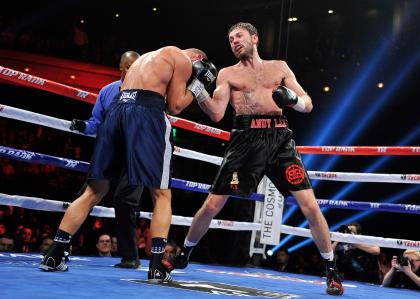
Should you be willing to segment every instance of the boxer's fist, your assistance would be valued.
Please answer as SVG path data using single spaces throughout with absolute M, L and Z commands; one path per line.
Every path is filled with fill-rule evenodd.
M 187 88 L 189 90 L 193 93 L 195 99 L 200 103 L 205 100 L 209 96 L 205 89 L 209 86 L 214 82 L 217 76 L 217 70 L 213 63 L 208 60 L 204 59 L 193 62 L 192 67 L 192 74 L 190 79 L 190 83 Z
M 213 63 L 206 59 L 202 59 L 204 60 L 198 60 L 193 62 L 192 67 L 193 71 L 192 74 L 192 78 L 195 79 L 199 80 L 204 86 L 206 88 L 216 79 L 217 75 L 217 70 Z
M 72 130 L 76 130 L 80 132 L 84 132 L 86 125 L 85 121 L 77 119 L 73 119 L 71 122 L 69 129 Z
M 283 109 L 283 108 L 288 107 L 292 107 L 296 105 L 298 101 L 298 98 L 295 92 L 284 86 L 281 85 L 273 92 L 272 97 L 277 106 Z

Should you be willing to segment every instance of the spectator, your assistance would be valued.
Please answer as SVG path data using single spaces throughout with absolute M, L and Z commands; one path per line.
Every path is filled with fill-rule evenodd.
M 138 249 L 139 253 L 139 258 L 149 258 L 151 254 L 151 234 L 149 226 L 149 221 L 143 218 L 139 220 L 139 224 L 136 230 L 137 244 Z
M 308 266 L 304 255 L 303 254 L 299 254 L 301 255 L 298 255 L 296 263 L 296 273 L 305 274 L 306 274 L 306 270 Z
M 107 256 L 111 256 L 111 239 L 110 235 L 106 234 L 101 234 L 103 235 L 100 235 L 96 244 L 97 252 L 99 256 L 103 257 Z
M 42 227 L 42 228 L 39 235 L 40 239 L 42 240 L 46 238 L 50 238 L 53 237 L 53 230 L 50 225 L 46 224 L 45 223 Z
M 100 237 L 102 235 L 107 234 L 107 228 L 104 219 L 102 218 L 96 217 L 98 218 L 93 219 L 93 224 L 90 229 L 89 227 L 87 230 L 83 240 L 83 253 L 89 255 L 96 254 L 97 252 L 97 241 Z M 74 242 L 73 240 L 72 243 Z
M 295 272 L 296 270 L 292 263 L 290 263 L 290 255 L 287 249 L 280 249 L 276 252 L 275 265 L 275 270 L 282 272 Z
M 306 272 L 306 274 L 314 275 L 316 276 L 320 276 L 324 275 L 324 266 L 322 262 L 321 257 L 318 253 L 314 253 L 310 255 L 309 260 L 308 266 Z
M 15 248 L 16 252 L 28 253 L 32 251 L 31 249 L 32 229 L 31 229 L 27 227 L 23 227 L 20 231 L 17 237 Z
M 13 247 L 14 249 L 14 240 L 11 238 L 5 235 L 4 234 L 1 238 L 0 236 L 0 252 L 14 252 Z
M 48 250 L 52 244 L 53 243 L 53 239 L 48 237 L 45 237 L 42 241 L 39 249 L 40 253 L 40 254 L 45 255 Z
M 112 236 L 111 239 L 111 252 L 112 256 L 118 256 L 118 240 L 116 236 Z
M 87 54 L 89 39 L 88 35 L 85 29 L 84 23 L 79 22 L 75 21 L 73 28 L 73 43 L 75 51 L 75 57 L 85 59 L 87 58 Z
M 391 265 L 385 253 L 383 252 L 381 252 L 378 257 L 379 276 L 379 283 L 382 284 L 384 277 L 389 271 L 391 269 Z
M 7 234 L 7 230 L 4 224 L 2 223 L 0 223 L 0 237 L 1 237 Z
M 385 276 L 383 281 L 382 286 L 386 287 L 403 288 L 409 289 L 420 290 L 420 251 L 414 250 L 406 250 L 402 256 L 398 257 L 394 256 L 391 261 L 391 268 Z
M 181 249 L 176 243 L 175 241 L 171 240 L 168 239 L 167 243 L 165 247 L 165 251 L 163 259 L 167 261 L 172 264 L 173 263 L 175 258 L 180 251 Z
M 379 283 L 379 273 L 377 256 L 380 254 L 380 247 L 372 245 L 352 244 L 336 242 L 333 242 L 332 246 L 335 252 L 337 259 L 337 266 L 340 273 L 345 279 L 362 281 L 374 283 Z M 341 226 L 338 231 L 344 233 L 360 235 L 362 231 L 362 226 L 358 223 L 352 223 Z

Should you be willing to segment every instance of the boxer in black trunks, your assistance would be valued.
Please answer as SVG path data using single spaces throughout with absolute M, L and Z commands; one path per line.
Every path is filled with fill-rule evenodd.
M 203 92 L 215 80 L 217 72 L 213 64 L 207 60 L 204 52 L 197 49 L 182 50 L 176 47 L 170 46 L 142 55 L 132 64 L 126 75 L 119 94 L 111 105 L 99 130 L 88 175 L 87 186 L 83 194 L 69 206 L 59 227 L 53 244 L 41 263 L 40 268 L 45 271 L 67 271 L 67 266 L 64 251 L 71 238 L 86 218 L 94 205 L 98 204 L 108 191 L 112 179 L 118 179 L 125 169 L 129 185 L 148 187 L 154 204 L 153 215 L 151 222 L 152 254 L 149 266 L 148 279 L 154 282 L 170 281 L 172 266 L 162 259 L 171 221 L 171 192 L 170 188 L 172 148 L 171 135 L 171 125 L 165 114 L 166 110 L 174 114 L 178 114 Z M 189 79 L 191 83 L 187 86 Z
M 237 64 L 221 70 L 216 82 L 216 89 L 211 97 L 204 90 L 197 99 L 201 108 L 214 121 L 221 121 L 230 102 L 235 111 L 234 128 L 220 168 L 205 202 L 196 214 L 186 237 L 182 253 L 177 259 L 176 267 L 182 268 L 187 266 L 189 256 L 193 248 L 207 231 L 211 221 L 223 207 L 230 195 L 246 196 L 253 192 L 264 175 L 267 175 L 281 192 L 290 192 L 297 200 L 301 209 L 308 221 L 315 242 L 326 263 L 327 277 L 327 294 L 340 295 L 344 292 L 335 267 L 328 225 L 317 203 L 307 174 L 292 137 L 292 133 L 283 114 L 283 110 L 288 107 L 304 113 L 310 113 L 313 107 L 311 99 L 299 84 L 286 62 L 278 60 L 263 60 L 259 57 L 257 47 L 259 40 L 257 29 L 249 23 L 238 23 L 230 28 L 228 35 L 232 53 L 240 60 Z

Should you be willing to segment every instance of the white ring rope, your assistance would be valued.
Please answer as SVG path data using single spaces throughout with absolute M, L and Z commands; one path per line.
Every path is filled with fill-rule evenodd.
M 332 172 L 308 171 L 308 175 L 312 179 L 335 181 L 358 182 L 391 183 L 420 184 L 420 174 L 387 174 L 365 173 Z M 0 116 L 40 125 L 68 132 L 94 137 L 96 135 L 89 135 L 69 130 L 70 121 L 65 120 L 43 115 L 29 111 L 4 105 L 0 105 Z M 206 162 L 218 165 L 222 162 L 223 158 L 202 153 L 178 147 L 174 147 L 174 155 Z
M 376 245 L 382 247 L 402 249 L 414 249 L 418 250 L 420 247 L 420 241 L 414 241 L 410 240 L 386 238 L 362 235 L 343 234 L 335 232 L 331 232 L 331 240 L 340 242 L 370 245 Z M 64 212 L 70 203 L 40 198 L 20 196 L 16 196 L 0 193 L 0 204 L 4 205 L 8 205 L 31 209 L 55 212 Z M 261 231 L 261 223 L 239 222 L 234 221 L 213 219 L 210 225 L 211 228 L 240 231 Z M 281 232 L 287 234 L 305 237 L 312 237 L 310 230 L 305 228 L 293 227 L 286 225 L 281 225 Z M 114 209 L 100 206 L 95 206 L 90 214 L 92 216 L 110 218 L 114 218 L 115 214 Z M 174 214 L 171 223 L 175 225 L 190 226 L 192 222 L 192 217 L 175 216 Z M 143 218 L 151 219 L 152 213 L 148 212 L 140 212 L 140 217 Z
M 316 179 L 347 181 L 353 181 L 357 180 L 365 182 L 418 183 L 418 175 L 378 174 L 345 173 L 333 172 L 322 172 L 308 171 L 310 177 Z M 0 116 L 45 126 L 69 132 L 80 133 L 69 130 L 70 121 L 68 121 L 35 113 L 12 107 L 0 105 Z M 403 240 L 377 237 L 344 234 L 332 232 L 330 237 L 334 241 L 371 245 L 378 245 L 382 247 L 405 249 L 416 249 L 420 248 L 420 241 Z M 64 212 L 69 203 L 65 203 L 60 201 L 53 201 L 40 198 L 25 197 L 19 196 L 12 196 L 0 193 L 0 204 L 16 206 L 33 209 L 51 211 L 59 211 Z M 261 231 L 261 223 L 239 222 L 213 219 L 209 228 L 215 228 L 233 230 L 254 230 Z M 185 157 L 220 165 L 222 158 L 176 147 L 174 154 Z M 281 228 L 282 233 L 290 234 L 305 237 L 311 237 L 310 230 L 303 228 L 291 227 L 283 224 Z M 100 217 L 115 217 L 114 209 L 97 206 L 92 211 L 90 215 Z M 192 217 L 172 216 L 172 224 L 179 225 L 190 226 L 192 221 Z M 140 217 L 151 219 L 151 213 L 141 212 Z M 407 176 L 413 177 L 413 180 L 407 180 Z

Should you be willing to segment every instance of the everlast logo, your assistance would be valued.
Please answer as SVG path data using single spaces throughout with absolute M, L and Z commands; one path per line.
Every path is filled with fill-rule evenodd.
M 216 78 L 213 73 L 209 70 L 207 70 L 207 71 L 204 75 L 206 78 L 208 82 L 213 82 L 215 79 Z
M 278 128 L 282 128 L 287 127 L 287 126 L 286 122 L 282 119 L 272 119 L 269 118 L 265 119 L 252 119 L 250 128 L 269 128 L 273 127 Z
M 120 101 L 122 101 L 126 102 L 130 100 L 135 100 L 137 95 L 137 91 L 131 92 L 125 92 L 123 91 L 120 96 Z

